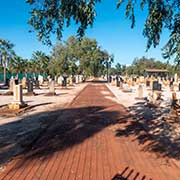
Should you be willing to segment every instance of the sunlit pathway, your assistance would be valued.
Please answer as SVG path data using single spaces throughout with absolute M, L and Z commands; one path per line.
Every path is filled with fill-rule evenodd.
M 135 134 L 127 137 L 127 132 L 123 134 L 118 134 L 118 130 L 122 130 L 127 123 L 124 121 L 130 118 L 128 113 L 125 108 L 114 101 L 115 98 L 103 83 L 89 83 L 86 87 L 63 113 L 59 115 L 59 117 L 45 133 L 36 141 L 31 149 L 23 155 L 17 158 L 8 165 L 4 172 L 0 174 L 0 179 L 10 180 L 33 179 L 38 179 L 77 180 L 112 180 L 127 180 L 180 180 L 180 170 L 173 164 L 166 164 L 163 159 L 156 157 L 154 153 L 142 151 L 142 146 L 139 145 Z

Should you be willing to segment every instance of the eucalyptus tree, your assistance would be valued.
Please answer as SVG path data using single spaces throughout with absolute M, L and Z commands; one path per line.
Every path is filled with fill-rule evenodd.
M 70 26 L 72 19 L 79 26 L 77 30 L 78 35 L 83 36 L 88 26 L 92 26 L 94 22 L 96 15 L 95 7 L 97 3 L 104 1 L 100 0 L 89 0 L 85 1 L 79 0 L 68 1 L 62 0 L 26 0 L 27 3 L 31 5 L 32 9 L 31 12 L 31 16 L 29 22 L 37 33 L 38 38 L 45 43 L 51 44 L 51 39 L 50 41 L 51 34 L 56 34 L 58 39 L 61 39 L 62 35 L 63 28 L 66 26 Z M 130 19 L 132 23 L 131 26 L 133 28 L 135 24 L 136 18 L 135 14 L 137 8 L 144 9 L 147 11 L 147 15 L 146 20 L 144 24 L 143 34 L 147 39 L 147 50 L 152 46 L 156 47 L 159 43 L 163 29 L 167 29 L 169 33 L 169 39 L 167 43 L 163 49 L 164 51 L 163 56 L 167 58 L 174 56 L 177 62 L 180 58 L 180 0 L 121 0 L 117 0 L 117 9 L 119 9 L 123 3 L 125 6 L 125 16 Z
M 99 45 L 98 46 L 98 42 L 94 39 L 86 38 L 87 37 L 83 38 L 80 44 L 79 58 L 80 70 L 83 74 L 90 75 L 98 76 L 99 73 L 102 69 L 103 64 L 105 60 L 104 53 L 101 49 Z
M 13 44 L 9 41 L 3 40 L 5 39 L 0 39 L 0 64 L 3 66 L 4 70 L 4 83 L 6 83 L 6 71 L 9 65 L 11 58 L 12 60 L 15 56 L 15 53 L 13 49 L 14 45 L 15 44 Z
M 59 74 L 73 75 L 77 74 L 92 75 L 97 76 L 102 73 L 102 72 L 104 68 L 104 63 L 106 60 L 106 56 L 110 57 L 109 56 L 108 53 L 102 50 L 101 49 L 95 39 L 91 39 L 84 37 L 81 42 L 76 38 L 72 36 L 69 39 L 63 43 L 57 43 L 53 48 L 50 60 L 49 67 L 50 74 L 54 75 Z
M 50 59 L 51 59 L 49 65 L 49 71 L 52 76 L 58 75 L 59 74 L 64 75 L 62 74 L 68 75 L 69 73 L 69 60 L 70 60 L 68 56 L 68 52 L 66 48 L 62 43 L 60 43 L 56 44 L 53 48 L 52 53 Z
M 64 44 L 66 51 L 66 55 L 68 56 L 69 66 L 69 72 L 72 76 L 73 75 L 80 73 L 78 72 L 78 68 L 77 64 L 79 63 L 80 47 L 80 41 L 76 38 L 74 36 L 70 36 L 67 40 L 67 41 L 64 42 Z

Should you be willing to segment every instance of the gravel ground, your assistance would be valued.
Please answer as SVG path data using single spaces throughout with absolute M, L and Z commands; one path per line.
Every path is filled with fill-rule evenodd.
M 24 96 L 23 99 L 28 105 L 32 107 L 30 110 L 21 115 L 7 118 L 0 115 L 0 165 L 6 163 L 4 162 L 10 161 L 12 157 L 17 155 L 21 153 L 25 150 L 45 131 L 49 125 L 53 123 L 57 117 L 61 114 L 68 104 L 70 104 L 80 91 L 88 84 L 82 83 L 66 89 L 56 89 L 57 96 L 43 96 L 48 90 L 35 90 L 36 93 L 42 95 L 32 96 Z M 13 96 L 0 96 L 0 106 L 6 105 L 13 100 Z M 0 169 L 4 169 L 1 166 Z
M 172 113 L 171 108 L 171 99 L 172 93 L 169 88 L 163 89 L 162 94 L 162 98 L 161 103 L 159 107 L 154 107 L 148 106 L 145 100 L 144 101 L 135 99 L 137 96 L 137 86 L 134 86 L 132 93 L 124 93 L 117 87 L 107 83 L 107 87 L 111 90 L 118 100 L 118 102 L 126 107 L 130 111 L 133 116 L 134 121 L 130 122 L 133 125 L 138 122 L 139 126 L 144 128 L 143 129 L 147 132 L 148 136 L 139 136 L 139 143 L 142 144 L 150 140 L 151 142 L 147 147 L 146 145 L 146 150 L 159 152 L 159 156 L 168 157 L 180 168 L 180 150 L 179 152 L 180 144 L 180 118 Z M 144 87 L 144 98 L 151 92 Z M 180 98 L 180 92 L 176 92 L 178 100 Z

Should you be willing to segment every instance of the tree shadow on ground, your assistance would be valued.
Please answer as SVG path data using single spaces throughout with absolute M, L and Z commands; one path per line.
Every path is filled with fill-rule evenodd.
M 131 180 L 129 179 L 134 180 L 154 180 L 150 178 L 150 179 L 145 176 L 146 175 L 142 175 L 138 172 L 134 172 L 136 171 L 133 169 L 128 168 L 130 167 L 126 167 L 122 172 L 115 175 L 112 179 L 113 180 Z
M 25 161 L 39 158 L 43 157 L 43 158 L 51 156 L 54 152 L 61 151 L 65 149 L 73 146 L 80 143 L 109 126 L 117 123 L 127 117 L 127 114 L 122 114 L 118 111 L 109 110 L 109 108 L 102 106 L 90 106 L 88 107 L 81 107 L 77 108 L 61 109 L 54 111 L 45 113 L 41 113 L 29 116 L 18 121 L 6 124 L 0 127 L 0 162 L 6 162 L 12 158 L 12 156 L 23 155 L 22 160 L 18 162 L 16 166 L 12 169 L 15 169 L 19 168 L 23 165 Z M 118 105 L 119 109 L 123 106 Z
M 142 151 L 155 152 L 157 156 L 158 157 L 162 157 L 173 158 L 179 161 L 180 157 L 180 135 L 175 138 L 173 137 L 174 133 L 174 128 L 164 119 L 166 118 L 159 118 L 164 114 L 168 114 L 167 109 L 165 108 L 156 108 L 147 106 L 146 107 L 144 103 L 138 103 L 131 107 L 130 108 L 130 112 L 132 111 L 134 115 L 133 114 L 133 118 L 129 119 L 127 123 L 123 129 L 117 129 L 116 132 L 116 136 L 128 136 L 135 135 L 136 138 L 133 140 L 138 140 L 139 144 L 143 145 L 142 146 Z

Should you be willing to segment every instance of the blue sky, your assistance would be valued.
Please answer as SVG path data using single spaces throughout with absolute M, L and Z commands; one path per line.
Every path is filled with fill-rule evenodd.
M 123 7 L 118 10 L 116 8 L 116 1 L 108 0 L 104 0 L 97 5 L 97 16 L 93 28 L 89 28 L 86 32 L 86 36 L 90 38 L 94 38 L 98 41 L 100 46 L 105 49 L 110 53 L 114 55 L 115 59 L 114 65 L 118 62 L 122 64 L 131 64 L 135 57 L 140 57 L 144 56 L 149 58 L 152 57 L 162 61 L 166 61 L 161 57 L 161 49 L 168 39 L 168 34 L 164 33 L 161 39 L 160 45 L 156 49 L 152 48 L 147 52 L 145 52 L 146 46 L 146 40 L 143 36 L 142 33 L 144 22 L 145 22 L 146 12 L 142 12 L 138 9 L 136 12 L 136 25 L 134 29 L 130 29 L 130 21 L 124 17 L 124 11 Z M 0 11 L 0 38 L 8 40 L 15 44 L 15 50 L 17 54 L 25 58 L 30 58 L 33 52 L 37 50 L 41 50 L 49 54 L 52 49 L 48 47 L 37 41 L 36 34 L 27 32 L 31 29 L 31 26 L 27 24 L 28 19 L 30 15 L 29 12 L 30 10 L 29 5 L 25 4 L 25 0 L 7 0 L 1 2 Z M 65 40 L 71 35 L 76 35 L 76 26 L 73 25 L 69 28 L 64 30 L 63 36 L 63 40 Z

